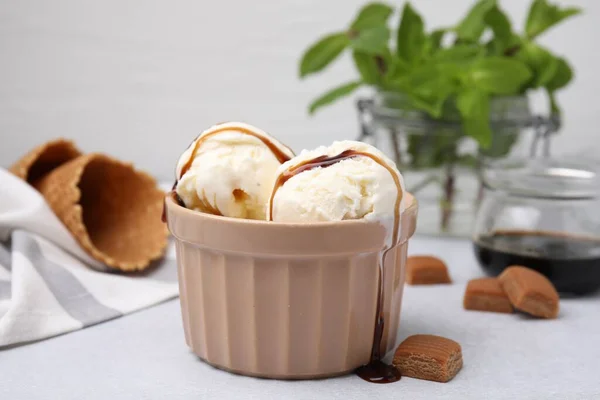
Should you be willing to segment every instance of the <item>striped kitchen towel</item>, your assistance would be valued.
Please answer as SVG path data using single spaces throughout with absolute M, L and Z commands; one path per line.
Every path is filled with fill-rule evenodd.
M 121 275 L 108 272 L 83 252 L 60 221 L 54 215 L 41 195 L 27 184 L 5 170 L 0 169 L 0 349 L 7 346 L 26 343 L 73 331 L 127 314 L 178 296 L 174 250 L 171 243 L 166 257 L 145 272 L 134 275 Z

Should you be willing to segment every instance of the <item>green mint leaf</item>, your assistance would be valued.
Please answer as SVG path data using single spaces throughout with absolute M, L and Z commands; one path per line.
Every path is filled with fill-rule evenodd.
M 573 76 L 573 72 L 570 66 L 564 58 L 556 58 L 556 67 L 554 75 L 548 81 L 545 85 L 548 90 L 552 92 L 562 88 L 566 86 L 571 80 Z
M 425 111 L 430 114 L 433 118 L 440 118 L 442 114 L 444 104 L 450 95 L 456 92 L 458 85 L 456 77 L 460 70 L 459 66 L 453 67 L 452 64 L 447 65 L 429 64 L 416 69 L 393 83 L 396 89 L 401 91 L 407 94 L 415 107 Z
M 492 41 L 492 46 L 496 54 L 500 54 L 508 48 L 511 42 L 513 36 L 510 22 L 508 18 L 498 6 L 493 6 L 485 16 L 485 22 L 492 30 L 494 34 Z
M 349 33 L 351 46 L 354 50 L 370 54 L 384 54 L 388 47 L 388 43 L 390 35 L 389 29 L 385 26 L 377 26 L 375 27 L 367 28 L 356 31 L 350 31 Z
M 413 86 L 407 93 L 413 105 L 417 108 L 427 112 L 432 118 L 438 119 L 442 117 L 444 105 L 446 101 L 457 89 L 457 85 L 451 80 L 440 77 L 433 81 L 428 81 L 417 86 Z
M 458 39 L 466 41 L 474 42 L 478 41 L 486 27 L 485 16 L 496 4 L 496 0 L 481 0 L 475 4 L 475 5 L 464 18 L 455 29 Z
M 385 60 L 389 63 L 389 67 L 384 77 L 382 84 L 385 89 L 390 90 L 396 90 L 397 85 L 395 83 L 405 78 L 411 71 L 411 66 L 401 59 L 400 58 L 389 55 L 389 59 Z
M 462 117 L 463 128 L 466 134 L 476 139 L 480 146 L 485 150 L 490 147 L 492 140 L 492 133 L 489 121 L 490 112 L 489 107 L 489 95 L 482 91 L 477 89 L 467 89 L 457 94 L 457 107 Z
M 533 76 L 528 86 L 532 88 L 536 88 L 544 86 L 550 82 L 555 75 L 558 68 L 558 59 L 547 50 L 540 46 L 531 42 L 526 42 L 522 44 L 520 49 L 516 55 L 516 58 L 527 64 L 533 73 Z
M 410 70 L 405 74 L 392 82 L 398 90 L 415 93 L 420 89 L 434 92 L 436 84 L 440 84 L 443 86 L 447 86 L 446 82 L 451 82 L 457 85 L 457 78 L 462 69 L 460 65 L 430 63 Z
M 348 36 L 344 33 L 338 33 L 334 34 L 331 34 L 324 37 L 310 47 L 303 55 L 300 64 L 300 77 L 304 77 L 310 74 L 318 72 L 322 70 L 339 56 L 346 48 L 349 44 Z
M 518 35 L 512 32 L 510 36 L 506 41 L 499 41 L 492 39 L 488 44 L 488 54 L 497 55 L 501 55 L 511 57 L 515 55 L 519 50 L 523 43 L 523 39 Z
M 420 15 L 416 13 L 409 3 L 406 3 L 403 10 L 397 36 L 397 55 L 406 62 L 413 65 L 420 60 L 424 50 L 425 38 L 426 38 L 423 21 Z
M 442 41 L 444 36 L 448 31 L 449 30 L 444 28 L 442 29 L 438 29 L 433 31 L 428 37 L 431 50 L 436 50 L 440 48 L 442 44 Z
M 385 25 L 388 19 L 393 12 L 393 8 L 386 4 L 375 2 L 365 5 L 359 12 L 351 26 L 352 29 L 357 30 Z
M 470 62 L 474 59 L 482 55 L 482 48 L 479 46 L 464 44 L 459 44 L 452 47 L 441 49 L 430 58 L 435 62 L 439 62 L 443 63 L 445 62 L 460 63 L 462 64 Z
M 496 40 L 496 38 L 493 38 L 486 43 L 485 46 L 487 55 L 501 56 L 505 56 L 512 57 L 518 52 L 521 47 L 523 43 L 523 39 L 518 35 L 512 32 L 506 41 L 502 40 Z
M 534 0 L 530 8 L 526 22 L 525 32 L 528 38 L 534 38 L 560 22 L 567 18 L 582 13 L 581 9 L 574 7 L 561 8 L 557 5 L 551 4 L 546 0 Z
M 363 82 L 375 85 L 380 83 L 386 71 L 384 69 L 388 67 L 386 61 L 383 56 L 374 55 L 355 51 L 352 54 L 355 65 L 361 76 Z
M 443 28 L 441 29 L 437 29 L 432 32 L 425 38 L 425 42 L 423 52 L 423 56 L 430 56 L 440 50 L 445 34 L 450 30 Z
M 411 99 L 413 106 L 428 113 L 431 117 L 437 119 L 441 118 L 443 111 L 443 107 L 445 102 L 451 93 L 453 91 L 446 88 L 446 90 L 441 89 L 433 95 L 426 96 L 422 96 L 418 94 L 409 94 L 409 98 Z
M 507 156 L 513 148 L 513 146 L 521 135 L 520 128 L 516 127 L 507 126 L 505 127 L 498 127 L 493 133 L 491 143 L 488 149 L 482 149 L 481 152 L 484 156 L 491 158 L 499 158 Z
M 557 71 L 558 67 L 558 58 L 551 55 L 542 65 L 541 63 L 541 68 L 536 74 L 533 82 L 533 86 L 538 87 L 542 87 L 547 85 L 552 79 L 555 75 Z
M 349 95 L 353 92 L 364 83 L 360 81 L 356 81 L 354 82 L 350 82 L 337 87 L 325 93 L 316 99 L 310 104 L 309 109 L 309 114 L 314 114 L 316 110 L 322 107 L 330 104 L 339 99 Z
M 476 61 L 472 66 L 469 72 L 470 79 L 473 85 L 479 89 L 487 93 L 508 95 L 513 94 L 518 94 L 523 86 L 532 76 L 530 69 L 522 62 L 516 59 L 504 57 L 493 56 Z
M 560 115 L 561 111 L 555 97 L 555 91 L 565 87 L 571 80 L 573 76 L 573 72 L 570 66 L 565 59 L 559 57 L 555 59 L 556 67 L 554 71 L 554 75 L 545 84 L 546 91 L 548 96 L 551 113 Z

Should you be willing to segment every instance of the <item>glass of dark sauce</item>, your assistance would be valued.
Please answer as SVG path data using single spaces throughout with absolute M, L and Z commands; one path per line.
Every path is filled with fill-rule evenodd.
M 526 160 L 507 160 L 488 165 L 483 172 L 483 198 L 478 210 L 473 239 L 475 254 L 482 268 L 490 275 L 499 275 L 507 266 L 520 265 L 534 269 L 548 276 L 559 292 L 579 295 L 597 291 L 600 287 L 600 176 L 597 165 L 576 160 L 543 158 Z

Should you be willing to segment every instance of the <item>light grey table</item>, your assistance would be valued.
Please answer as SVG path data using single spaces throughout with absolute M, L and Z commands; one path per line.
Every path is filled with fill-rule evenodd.
M 62 336 L 0 352 L 0 400 L 69 399 L 293 399 L 428 399 L 534 399 L 587 400 L 600 399 L 600 295 L 578 299 L 561 300 L 561 312 L 558 320 L 535 320 L 519 314 L 510 315 L 465 311 L 462 307 L 462 298 L 467 280 L 481 275 L 467 241 L 414 238 L 410 246 L 410 253 L 434 253 L 445 259 L 450 266 L 454 284 L 428 287 L 406 287 L 400 331 L 400 338 L 417 333 L 437 334 L 457 340 L 463 346 L 464 368 L 452 382 L 444 384 L 404 378 L 398 383 L 386 385 L 369 384 L 352 375 L 339 378 L 314 381 L 278 381 L 241 377 L 217 370 L 198 360 L 184 344 L 178 301 L 172 301 L 126 317 Z

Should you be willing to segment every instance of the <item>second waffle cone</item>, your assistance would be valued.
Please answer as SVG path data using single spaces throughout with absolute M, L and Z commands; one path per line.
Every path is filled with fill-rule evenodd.
M 144 270 L 151 261 L 160 257 L 164 252 L 167 242 L 167 229 L 160 219 L 164 194 L 158 187 L 154 179 L 145 173 L 135 170 L 130 164 L 124 163 L 102 154 L 88 154 L 74 159 L 60 166 L 35 183 L 36 188 L 41 192 L 52 209 L 87 253 L 97 260 L 112 268 L 124 271 Z

